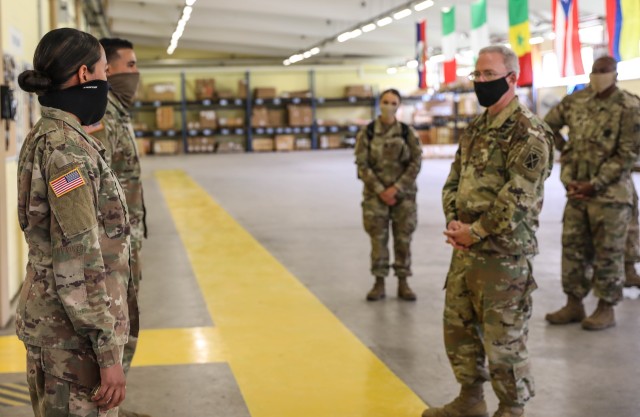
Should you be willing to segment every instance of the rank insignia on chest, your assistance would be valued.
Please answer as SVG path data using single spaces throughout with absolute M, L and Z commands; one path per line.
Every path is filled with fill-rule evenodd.
M 80 172 L 78 168 L 76 168 L 53 180 L 49 183 L 57 198 L 65 194 L 69 192 L 86 184 L 86 183 Z
M 531 151 L 527 156 L 525 159 L 524 164 L 525 168 L 529 170 L 534 170 L 538 165 L 540 161 L 541 157 L 537 152 Z

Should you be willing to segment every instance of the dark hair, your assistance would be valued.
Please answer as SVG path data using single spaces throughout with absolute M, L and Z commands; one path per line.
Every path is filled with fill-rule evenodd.
M 129 41 L 124 39 L 118 38 L 100 38 L 100 43 L 103 47 L 105 51 L 107 62 L 111 62 L 119 57 L 118 51 L 121 49 L 133 49 L 133 44 Z
M 95 69 L 95 64 L 101 59 L 101 47 L 97 39 L 90 34 L 71 28 L 60 28 L 48 32 L 39 42 L 34 53 L 33 64 L 34 69 L 22 72 L 18 78 L 19 86 L 25 91 L 41 94 L 58 89 L 74 75 L 82 65 L 86 65 L 92 74 Z
M 396 96 L 398 96 L 397 97 L 400 103 L 402 100 L 402 98 L 398 90 L 392 88 L 384 90 L 380 95 L 380 98 L 382 98 L 385 94 L 390 93 Z

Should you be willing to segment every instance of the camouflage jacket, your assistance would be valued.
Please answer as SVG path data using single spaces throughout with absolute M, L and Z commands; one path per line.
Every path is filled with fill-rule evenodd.
M 100 367 L 107 367 L 120 362 L 120 346 L 126 343 L 129 332 L 127 294 L 130 281 L 130 234 L 124 194 L 115 175 L 101 156 L 102 149 L 90 136 L 86 135 L 78 122 L 68 113 L 52 108 L 42 107 L 42 116 L 27 137 L 20 152 L 18 170 L 18 209 L 19 221 L 29 247 L 26 279 L 20 292 L 16 318 L 16 330 L 20 339 L 30 345 L 61 349 L 94 349 Z
M 469 248 L 473 251 L 496 253 L 508 255 L 533 255 L 537 253 L 537 241 L 535 235 L 538 225 L 538 217 L 542 207 L 545 179 L 549 176 L 553 162 L 553 134 L 545 124 L 514 98 L 506 108 L 492 118 L 485 112 L 474 119 L 463 133 L 459 141 L 459 147 L 443 190 L 443 205 L 447 223 L 458 220 L 471 225 L 472 232 L 481 239 Z
M 565 125 L 569 127 L 569 139 L 563 148 L 561 156 L 561 180 L 566 187 L 571 181 L 589 181 L 595 186 L 596 194 L 590 201 L 606 203 L 632 204 L 633 192 L 633 185 L 631 177 L 631 169 L 638 157 L 640 142 L 640 98 L 619 89 L 606 99 L 597 99 L 592 89 L 585 89 L 565 97 L 561 102 L 546 115 L 545 120 L 554 131 L 558 131 Z
M 415 196 L 417 190 L 416 179 L 421 167 L 422 157 L 422 148 L 416 133 L 413 128 L 409 128 L 407 140 L 402 137 L 402 126 L 398 121 L 387 130 L 379 119 L 375 119 L 373 139 L 369 140 L 365 126 L 360 130 L 357 136 L 355 151 L 355 156 L 358 172 L 358 176 L 364 183 L 364 197 L 376 196 L 392 185 L 397 186 L 399 199 L 403 196 Z
M 105 158 L 110 167 L 116 174 L 125 193 L 131 225 L 131 243 L 134 248 L 141 248 L 142 240 L 146 237 L 145 208 L 143 196 L 143 189 L 141 179 L 141 167 L 134 133 L 129 113 L 115 96 L 110 91 L 108 104 L 105 116 L 102 121 L 103 128 L 91 134 L 101 142 L 105 149 Z

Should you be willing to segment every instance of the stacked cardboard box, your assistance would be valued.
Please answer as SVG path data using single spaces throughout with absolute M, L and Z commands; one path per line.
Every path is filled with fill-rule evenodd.
M 321 135 L 319 138 L 319 147 L 322 149 L 333 149 L 342 147 L 342 137 L 339 135 Z
M 418 136 L 421 143 L 421 144 L 425 145 L 433 143 L 432 141 L 431 134 L 431 129 L 420 129 L 422 130 L 417 130 Z
M 252 127 L 263 127 L 268 125 L 269 123 L 268 111 L 266 107 L 262 106 L 257 106 L 252 109 L 251 124 Z
M 265 152 L 274 150 L 274 139 L 265 137 L 257 137 L 252 139 L 252 147 L 254 151 L 259 152 Z
M 313 122 L 312 117 L 312 110 L 310 106 L 302 105 L 289 105 L 287 106 L 289 125 L 292 126 L 311 126 Z
M 177 154 L 179 151 L 179 146 L 180 142 L 175 140 L 156 140 L 153 144 L 153 150 L 154 154 Z
M 218 142 L 216 149 L 217 154 L 218 153 L 235 153 L 244 152 L 244 148 L 242 144 L 232 141 L 220 141 L 222 142 Z
M 300 137 L 295 139 L 295 149 L 298 150 L 310 150 L 311 148 L 311 139 L 306 137 Z
M 174 117 L 174 111 L 173 107 L 163 106 L 156 109 L 156 128 L 162 130 L 166 130 L 173 129 L 175 124 Z
M 148 84 L 146 92 L 145 99 L 149 101 L 176 101 L 176 86 L 172 83 L 155 83 L 153 84 Z
M 370 85 L 349 85 L 345 87 L 345 97 L 350 97 L 369 98 L 373 96 L 372 90 Z
M 215 97 L 216 93 L 215 83 L 215 79 L 211 78 L 209 79 L 196 79 L 196 84 L 195 88 L 196 98 L 199 100 L 211 99 Z
M 275 135 L 275 147 L 277 151 L 290 151 L 294 150 L 295 136 L 293 135 Z
M 138 150 L 138 154 L 141 156 L 149 154 L 151 151 L 151 140 L 147 138 L 136 138 L 136 145 Z
M 198 137 L 194 138 L 187 138 L 187 146 L 188 152 L 193 153 L 213 153 L 215 150 L 215 145 L 216 143 L 214 138 L 206 137 Z
M 216 113 L 214 110 L 202 110 L 199 114 L 199 124 L 200 128 L 205 129 L 216 129 L 218 124 L 217 122 Z
M 242 79 L 238 81 L 238 92 L 237 96 L 240 98 L 245 99 L 247 96 L 247 83 L 245 79 Z
M 272 87 L 260 87 L 254 89 L 254 98 L 261 99 L 271 99 L 276 98 L 276 89 Z
M 275 127 L 285 126 L 286 122 L 285 111 L 280 109 L 268 109 L 268 126 Z

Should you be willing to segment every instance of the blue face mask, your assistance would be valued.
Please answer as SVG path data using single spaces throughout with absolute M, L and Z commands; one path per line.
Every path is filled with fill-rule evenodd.
M 506 79 L 511 73 L 509 73 L 501 78 L 492 81 L 480 82 L 474 82 L 474 90 L 480 104 L 484 107 L 489 107 L 497 103 L 504 94 L 510 89 Z
M 52 91 L 38 97 L 39 103 L 44 106 L 58 109 L 72 114 L 80 120 L 81 125 L 88 126 L 96 123 L 103 118 L 107 108 L 109 86 L 108 82 L 103 80 L 94 80 L 71 87 L 62 90 Z

